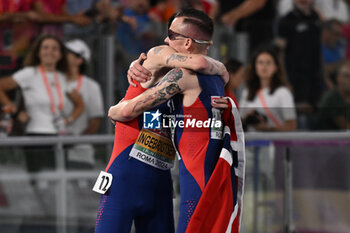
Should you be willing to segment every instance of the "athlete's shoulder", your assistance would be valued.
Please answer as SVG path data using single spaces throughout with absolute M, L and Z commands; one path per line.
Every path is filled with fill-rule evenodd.
M 159 45 L 161 46 L 156 46 L 152 48 L 148 51 L 147 56 L 162 55 L 166 53 L 175 53 L 176 51 L 174 49 L 167 45 Z
M 168 56 L 176 52 L 175 51 L 175 50 L 168 46 L 164 45 L 160 46 L 158 46 L 154 47 L 148 51 L 146 60 L 144 60 L 143 66 L 147 69 L 154 74 L 157 71 L 163 67 L 166 66 L 166 60 Z

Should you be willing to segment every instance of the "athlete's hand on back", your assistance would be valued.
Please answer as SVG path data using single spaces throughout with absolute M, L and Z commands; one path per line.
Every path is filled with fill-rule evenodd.
M 135 87 L 136 87 L 136 84 L 132 81 L 134 80 L 138 82 L 145 82 L 151 79 L 152 73 L 144 67 L 142 65 L 143 61 L 147 59 L 147 57 L 145 53 L 142 53 L 137 60 L 133 61 L 130 65 L 127 75 L 128 80 L 129 84 Z

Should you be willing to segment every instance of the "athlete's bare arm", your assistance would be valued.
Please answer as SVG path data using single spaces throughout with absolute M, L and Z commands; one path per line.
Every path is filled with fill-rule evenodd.
M 190 93 L 198 88 L 198 80 L 195 74 L 188 70 L 180 68 L 175 68 L 168 72 L 161 80 L 158 85 L 151 88 L 146 91 L 138 96 L 130 100 L 126 100 L 121 102 L 114 106 L 109 109 L 108 115 L 111 119 L 119 121 L 127 121 L 131 120 L 139 115 L 143 112 L 152 108 L 164 102 L 169 99 L 173 96 L 178 93 L 182 93 L 186 95 L 186 93 Z
M 216 60 L 207 56 L 200 54 L 190 54 L 178 53 L 173 49 L 170 46 L 164 45 L 152 48 L 145 57 L 144 53 L 140 55 L 139 59 L 131 63 L 128 73 L 128 79 L 130 84 L 133 84 L 132 79 L 142 82 L 142 87 L 147 88 L 154 85 L 163 75 L 156 75 L 160 70 L 165 67 L 170 68 L 180 67 L 192 70 L 201 73 L 209 75 L 218 75 L 222 77 L 226 84 L 229 78 L 228 73 L 223 63 Z M 145 59 L 142 65 L 141 66 L 141 61 Z
M 200 93 L 200 88 L 195 74 L 186 69 L 173 69 L 171 72 L 167 73 L 158 85 L 135 98 L 127 101 L 125 100 L 110 108 L 108 115 L 112 120 L 123 121 L 128 121 L 136 117 L 144 111 L 162 103 L 176 94 L 182 92 L 188 92 L 190 96 L 196 96 Z M 222 63 L 204 55 L 198 54 L 185 54 L 175 53 L 175 50 L 168 46 L 158 46 L 153 48 L 148 52 L 147 57 L 142 66 L 152 77 L 141 85 L 145 88 L 149 88 L 163 76 L 156 73 L 165 67 L 186 67 L 191 70 L 204 73 L 210 75 L 221 75 L 226 83 L 228 80 L 228 73 L 225 67 Z M 144 56 L 142 54 L 139 59 L 133 63 L 141 66 L 140 62 Z M 132 73 L 129 68 L 128 76 Z M 183 78 L 184 76 L 189 78 Z

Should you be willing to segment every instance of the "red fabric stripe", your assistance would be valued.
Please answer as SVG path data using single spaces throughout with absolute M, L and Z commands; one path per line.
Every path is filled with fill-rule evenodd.
M 230 226 L 231 228 L 231 233 L 239 233 L 241 209 L 241 197 L 237 195 L 239 192 L 243 192 L 243 190 L 237 190 L 242 188 L 238 183 L 240 177 L 234 176 L 236 180 L 236 188 L 237 192 L 233 193 L 231 178 L 231 172 L 233 172 L 229 163 L 223 158 L 220 157 L 211 176 L 207 185 L 206 185 L 202 195 L 189 223 L 187 228 L 186 233 L 224 233 L 228 229 L 231 218 L 233 215 L 235 205 L 237 205 L 237 212 Z M 233 134 L 237 141 L 236 127 L 241 128 L 239 120 L 235 123 L 231 104 L 235 104 L 230 102 L 230 108 L 224 113 L 223 120 L 231 129 L 231 135 Z M 234 203 L 234 199 L 238 199 L 236 203 Z M 244 149 L 244 141 L 243 146 Z
M 232 228 L 231 233 L 238 233 L 239 231 L 240 217 L 240 213 L 241 211 L 239 207 L 238 210 L 236 218 L 235 217 L 234 221 L 232 225 Z
M 122 123 L 124 122 L 117 122 L 115 129 L 115 135 L 113 151 L 111 157 L 111 158 L 105 170 L 107 172 L 109 168 L 118 155 L 129 146 L 135 142 L 140 132 L 138 122 L 138 117 L 133 120 L 128 122 Z M 137 87 L 129 86 L 129 87 L 126 94 L 124 98 L 126 100 L 131 99 L 137 96 L 145 91 L 146 89 L 142 87 L 139 83 L 137 83 Z
M 194 178 L 198 184 L 201 190 L 203 191 L 205 186 L 205 175 L 204 168 L 205 160 L 209 142 L 210 141 L 209 134 L 209 129 L 203 128 L 198 128 L 184 127 L 182 135 L 178 147 L 181 158 L 186 168 L 189 172 Z M 183 107 L 183 111 L 185 116 L 191 116 L 190 120 L 191 119 L 201 120 L 204 121 L 208 119 L 208 113 L 203 104 L 198 97 L 195 102 L 191 106 Z M 188 117 L 184 117 L 185 123 Z
M 234 209 L 232 185 L 231 180 L 231 168 L 229 164 L 224 159 L 220 158 L 212 175 L 207 185 L 206 186 L 198 204 L 187 227 L 186 233 L 221 233 L 226 232 L 227 227 Z
M 233 92 L 231 92 L 225 89 L 225 96 L 229 97 L 233 100 L 237 107 L 238 110 L 239 108 L 239 104 L 236 97 Z

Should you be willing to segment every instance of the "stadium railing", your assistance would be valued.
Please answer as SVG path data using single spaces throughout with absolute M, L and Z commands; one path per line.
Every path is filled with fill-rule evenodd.
M 93 192 L 92 188 L 100 170 L 104 170 L 112 150 L 114 135 L 92 135 L 86 136 L 30 137 L 9 137 L 0 139 L 0 232 L 20 232 L 24 229 L 42 229 L 46 232 L 64 233 L 69 232 L 80 232 L 82 228 L 88 232 L 93 231 L 99 200 L 99 194 Z M 307 194 L 304 190 L 312 190 L 319 191 L 317 184 L 307 187 L 300 179 L 300 172 L 306 177 L 313 177 L 312 167 L 317 167 L 317 161 L 311 162 L 312 166 L 302 171 L 300 160 L 304 163 L 309 157 L 313 158 L 314 154 L 319 157 L 329 157 L 329 151 L 337 151 L 337 160 L 341 167 L 338 171 L 350 168 L 350 164 L 343 160 L 350 153 L 350 132 L 319 132 L 263 133 L 245 133 L 247 166 L 246 170 L 246 185 L 243 215 L 243 227 L 242 232 L 269 232 L 274 231 L 293 232 L 297 229 L 307 228 L 296 216 L 295 211 L 302 209 L 298 201 L 303 194 Z M 26 171 L 24 161 L 24 152 L 28 146 L 40 146 L 54 146 L 54 152 L 48 152 L 48 156 L 55 156 L 55 168 L 32 173 Z M 91 144 L 95 147 L 96 165 L 91 169 L 66 169 L 66 149 L 68 145 Z M 322 188 L 329 191 L 350 189 L 349 181 L 345 178 L 337 187 L 330 185 Z M 327 155 L 322 155 L 319 151 L 326 151 Z M 344 196 L 349 197 L 350 192 L 346 192 Z M 336 170 L 326 171 L 335 174 Z M 35 181 L 35 187 L 30 182 Z M 314 148 L 318 148 L 316 153 Z

